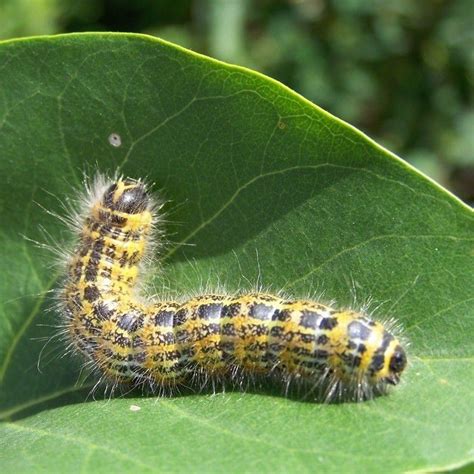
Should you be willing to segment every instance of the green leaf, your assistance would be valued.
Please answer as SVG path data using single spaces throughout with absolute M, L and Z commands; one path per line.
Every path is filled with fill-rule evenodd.
M 244 68 L 224 64 L 150 37 L 124 34 L 79 34 L 36 38 L 0 43 L 0 209 L 2 226 L 0 236 L 0 471 L 5 472 L 215 471 L 308 472 L 388 472 L 440 470 L 465 466 L 473 460 L 473 256 L 473 214 L 462 202 L 350 126 L 338 120 L 275 81 Z M 181 294 L 199 291 L 204 285 L 222 283 L 229 289 L 250 289 L 258 284 L 296 296 L 323 294 L 324 299 L 359 306 L 370 300 L 377 316 L 398 318 L 409 341 L 409 367 L 402 384 L 389 395 L 366 403 L 330 405 L 304 402 L 263 391 L 201 393 L 162 398 L 134 395 L 108 400 L 86 397 L 95 381 L 89 378 L 78 385 L 80 361 L 64 356 L 66 346 L 55 337 L 62 319 L 52 310 L 48 291 L 58 285 L 59 269 L 50 266 L 55 257 L 31 241 L 52 242 L 60 251 L 71 238 L 57 214 L 64 215 L 61 204 L 82 187 L 83 172 L 113 172 L 117 169 L 130 177 L 146 177 L 167 200 L 165 229 L 167 241 L 161 256 L 164 268 L 153 277 L 157 293 L 164 288 Z M 110 134 L 120 135 L 121 146 L 110 145 Z

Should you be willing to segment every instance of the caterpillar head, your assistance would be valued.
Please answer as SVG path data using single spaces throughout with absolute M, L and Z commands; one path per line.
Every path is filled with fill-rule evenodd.
M 397 385 L 400 381 L 400 377 L 406 366 L 407 360 L 405 352 L 397 338 L 390 333 L 381 323 L 373 321 L 363 316 L 357 323 L 366 325 L 368 337 L 365 342 L 367 349 L 367 356 L 361 369 L 366 380 L 370 381 L 371 385 L 378 387 L 381 391 L 385 391 L 388 385 Z M 350 327 L 348 332 L 351 333 Z
M 143 212 L 148 208 L 150 200 L 146 190 L 145 185 L 141 182 L 127 178 L 125 179 L 119 179 L 108 187 L 103 196 L 102 201 L 103 206 L 112 211 L 128 214 L 138 214 Z
M 405 352 L 403 348 L 398 344 L 393 350 L 389 357 L 388 370 L 388 374 L 383 380 L 387 383 L 394 385 L 398 384 L 400 380 L 400 377 L 406 366 L 407 360 Z
M 92 216 L 98 222 L 118 228 L 124 232 L 144 232 L 144 235 L 148 233 L 154 221 L 156 205 L 148 193 L 146 186 L 142 181 L 126 178 L 119 178 L 114 182 L 105 187 L 100 193 L 98 202 L 92 206 Z
M 348 386 L 356 389 L 360 388 L 364 391 L 373 389 L 377 392 L 385 392 L 389 385 L 396 385 L 400 382 L 401 376 L 407 365 L 407 359 L 406 354 L 399 340 L 380 323 L 369 318 L 362 314 L 349 311 L 340 314 L 341 327 L 340 331 L 344 336 L 337 339 L 339 348 L 336 352 L 334 363 L 335 368 L 341 380 L 346 382 Z

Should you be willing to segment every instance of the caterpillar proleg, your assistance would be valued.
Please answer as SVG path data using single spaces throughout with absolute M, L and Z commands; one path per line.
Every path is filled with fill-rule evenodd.
M 193 384 L 197 378 L 208 380 L 232 380 L 241 377 L 277 379 L 286 384 L 297 380 L 308 393 L 322 393 L 325 400 L 344 399 L 359 401 L 387 391 L 388 386 L 398 384 L 407 362 L 405 351 L 397 338 L 379 322 L 373 320 L 366 314 L 348 309 L 336 309 L 316 301 L 291 299 L 263 293 L 237 294 L 206 294 L 181 301 L 146 301 L 137 292 L 137 282 L 141 263 L 149 247 L 158 210 L 145 184 L 140 180 L 118 178 L 113 181 L 102 181 L 91 194 L 81 226 L 79 240 L 67 264 L 67 274 L 60 292 L 60 302 L 70 342 L 104 378 L 118 384 L 149 385 L 152 389 L 159 390 Z

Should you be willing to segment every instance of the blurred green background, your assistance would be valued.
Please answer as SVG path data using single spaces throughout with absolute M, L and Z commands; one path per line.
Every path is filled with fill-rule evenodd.
M 472 107 L 474 78 L 474 0 L 380 0 L 373 2 L 358 0 L 83 0 L 0 0 L 0 38 L 82 31 L 116 31 L 139 32 L 155 35 L 202 53 L 258 70 L 279 80 L 330 112 L 351 123 L 388 148 L 406 159 L 470 204 L 474 204 L 474 111 Z

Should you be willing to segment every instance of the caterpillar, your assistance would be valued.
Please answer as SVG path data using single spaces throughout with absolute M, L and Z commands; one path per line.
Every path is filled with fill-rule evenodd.
M 78 242 L 67 263 L 66 275 L 59 293 L 61 310 L 65 319 L 65 328 L 74 350 L 80 352 L 101 377 L 115 385 L 148 386 L 155 390 L 171 389 L 195 384 L 197 380 L 277 379 L 287 386 L 293 381 L 300 382 L 308 394 L 314 392 L 327 401 L 343 399 L 361 401 L 386 392 L 389 386 L 398 384 L 407 363 L 406 353 L 399 340 L 383 325 L 362 312 L 345 309 L 339 310 L 316 301 L 291 299 L 264 293 L 234 294 L 206 294 L 179 301 L 145 301 L 138 291 L 140 269 L 149 249 L 159 209 L 144 182 L 129 178 L 117 178 L 112 181 L 99 180 L 90 192 L 85 212 L 81 218 Z

